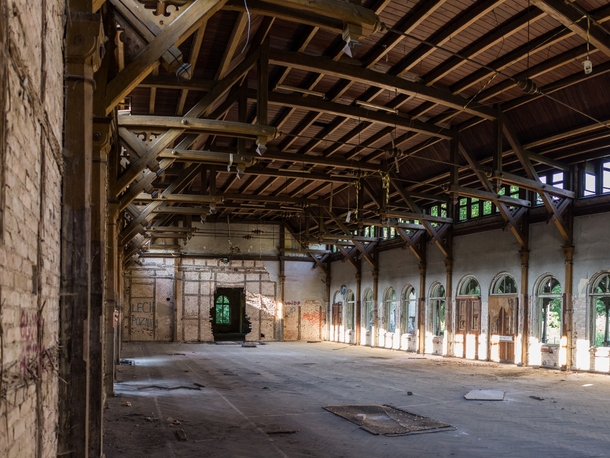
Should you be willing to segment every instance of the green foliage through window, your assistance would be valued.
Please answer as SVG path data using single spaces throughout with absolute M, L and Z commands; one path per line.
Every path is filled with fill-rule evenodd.
M 230 304 L 229 300 L 226 296 L 222 295 L 216 299 L 215 308 L 215 324 L 230 324 Z

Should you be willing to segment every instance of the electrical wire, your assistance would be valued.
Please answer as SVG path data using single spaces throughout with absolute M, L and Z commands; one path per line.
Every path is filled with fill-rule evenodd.
M 244 46 L 241 52 L 243 55 L 243 53 L 246 49 L 249 43 L 250 32 L 251 26 L 251 17 L 249 9 L 247 5 L 247 0 L 244 0 L 244 4 L 247 15 L 248 22 L 247 23 L 247 30 L 246 41 Z

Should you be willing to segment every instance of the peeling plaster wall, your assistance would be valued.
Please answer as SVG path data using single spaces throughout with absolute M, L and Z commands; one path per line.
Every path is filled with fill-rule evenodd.
M 591 344 L 593 331 L 591 324 L 593 314 L 591 297 L 589 295 L 591 284 L 595 277 L 603 271 L 610 271 L 610 245 L 608 241 L 608 228 L 610 224 L 609 214 L 598 214 L 576 218 L 574 228 L 574 244 L 575 248 L 574 265 L 573 305 L 574 310 L 573 321 L 575 367 L 584 370 L 593 370 L 605 372 L 610 372 L 610 356 L 607 348 L 592 349 Z
M 214 342 L 211 312 L 217 288 L 243 288 L 245 295 L 245 313 L 251 329 L 246 335 L 247 341 L 274 341 L 280 338 L 280 327 L 284 321 L 284 340 L 320 340 L 325 322 L 324 306 L 326 286 L 322 283 L 319 271 L 311 269 L 311 263 L 300 262 L 286 263 L 285 276 L 285 289 L 286 305 L 280 302 L 279 262 L 252 260 L 231 260 L 226 263 L 221 259 L 181 258 L 141 258 L 142 265 L 132 266 L 125 274 L 125 308 L 123 312 L 123 340 L 168 340 Z
M 610 353 L 607 348 L 590 349 L 592 311 L 590 297 L 588 293 L 592 279 L 602 271 L 610 271 L 610 245 L 607 241 L 607 229 L 610 225 L 610 213 L 575 218 L 574 231 L 575 254 L 574 258 L 573 295 L 574 350 L 573 363 L 576 369 L 610 372 Z M 453 287 L 451 292 L 453 316 L 446 318 L 455 321 L 457 291 L 463 278 L 468 275 L 476 276 L 481 288 L 481 332 L 478 349 L 478 359 L 487 359 L 490 351 L 488 314 L 489 294 L 492 281 L 500 272 L 507 272 L 516 280 L 518 291 L 521 287 L 521 264 L 519 254 L 520 246 L 510 231 L 495 230 L 455 237 L 453 243 Z M 566 345 L 553 346 L 540 344 L 537 336 L 538 332 L 536 293 L 539 279 L 547 273 L 555 276 L 565 292 L 565 260 L 562 249 L 563 241 L 556 227 L 552 224 L 537 223 L 530 226 L 529 244 L 530 254 L 528 283 L 529 327 L 529 364 L 550 367 L 558 367 L 565 362 Z M 407 250 L 396 249 L 379 253 L 378 315 L 377 332 L 373 345 L 405 350 L 403 343 L 395 346 L 394 335 L 391 342 L 384 334 L 383 300 L 385 292 L 391 285 L 399 296 L 406 284 L 414 285 L 418 299 L 422 296 L 419 286 L 418 260 Z M 429 296 L 432 284 L 439 282 L 446 287 L 446 272 L 443 255 L 434 244 L 428 243 L 427 250 L 426 289 L 423 293 L 426 305 L 426 352 L 438 351 L 440 342 L 431 336 L 431 318 Z M 347 262 L 334 262 L 332 266 L 331 300 L 342 284 L 356 293 L 355 269 Z M 364 260 L 362 266 L 362 300 L 367 289 L 373 289 L 372 267 Z M 523 315 L 518 315 L 517 336 L 514 347 L 516 364 L 521 361 L 521 338 Z M 345 337 L 339 334 L 339 341 L 347 341 Z M 446 351 L 453 351 L 449 345 Z M 363 337 L 361 344 L 366 342 Z
M 324 328 L 326 324 L 326 311 L 328 306 L 326 298 L 326 275 L 318 269 L 313 269 L 311 262 L 287 262 L 285 268 L 284 316 L 284 340 L 321 340 L 324 335 Z
M 61 172 L 61 149 L 63 125 L 63 70 L 64 0 L 29 1 L 0 2 L 0 413 L 0 456 L 10 458 L 57 457 L 58 383 L 57 375 L 60 276 Z

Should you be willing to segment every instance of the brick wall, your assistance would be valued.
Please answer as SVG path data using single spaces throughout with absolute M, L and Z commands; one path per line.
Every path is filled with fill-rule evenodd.
M 245 295 L 245 314 L 251 330 L 246 336 L 246 341 L 278 340 L 277 279 L 272 278 L 262 261 L 230 261 L 226 263 L 219 259 L 186 259 L 178 260 L 158 258 L 143 258 L 140 265 L 133 266 L 126 271 L 126 284 L 123 317 L 123 340 L 168 340 L 166 329 L 169 328 L 174 339 L 181 341 L 214 341 L 210 312 L 213 306 L 215 292 L 217 288 L 243 288 Z M 160 284 L 168 280 L 173 287 L 171 299 L 173 316 L 170 324 L 158 319 L 159 311 L 170 295 L 166 293 L 162 298 L 155 294 Z M 153 307 L 147 306 L 151 302 L 155 303 Z
M 57 360 L 59 299 L 61 176 L 61 136 L 63 128 L 63 62 L 64 0 L 16 1 L 7 0 L 0 3 L 0 92 L 0 215 L 0 363 L 1 371 L 0 394 L 0 457 L 54 457 L 57 453 L 56 431 L 57 417 Z

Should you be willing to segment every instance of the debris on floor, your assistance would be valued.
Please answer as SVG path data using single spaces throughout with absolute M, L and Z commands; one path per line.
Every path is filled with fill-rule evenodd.
M 176 419 L 175 419 L 172 417 L 168 417 L 167 420 L 168 423 L 170 423 L 170 425 L 179 425 L 181 424 L 180 420 Z
M 532 399 L 533 399 L 541 401 L 545 400 L 545 398 L 540 396 L 535 396 L 533 395 L 529 397 Z
M 299 430 L 275 430 L 271 431 L 267 431 L 268 436 L 269 435 L 282 434 L 294 434 L 299 432 Z
M 387 405 L 343 405 L 341 406 L 324 406 L 323 408 L 332 413 L 348 420 L 360 426 L 360 428 L 368 432 L 376 435 L 397 436 L 453 430 L 458 429 L 450 425 L 425 417 L 421 416 Z
M 130 401 L 126 401 L 125 404 L 125 406 L 129 407 L 133 406 L 132 405 Z
M 257 347 L 257 343 L 255 342 L 244 342 L 240 345 L 243 347 L 248 348 L 255 348 Z
M 194 382 L 194 385 L 197 387 L 202 388 L 206 386 L 202 384 L 197 382 Z
M 174 431 L 174 433 L 179 441 L 185 441 L 187 440 L 187 436 L 183 429 L 178 429 Z
M 504 401 L 505 392 L 501 390 L 483 390 L 479 389 L 477 390 L 472 390 L 463 397 L 467 400 L 490 401 Z

